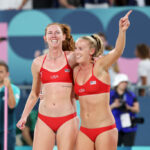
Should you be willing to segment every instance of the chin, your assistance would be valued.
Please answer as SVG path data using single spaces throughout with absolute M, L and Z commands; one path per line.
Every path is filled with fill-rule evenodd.
M 79 64 L 83 62 L 79 59 L 76 59 L 76 62 Z

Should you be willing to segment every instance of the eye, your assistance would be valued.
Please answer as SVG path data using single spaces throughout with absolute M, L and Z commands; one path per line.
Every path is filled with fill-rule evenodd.
M 48 34 L 52 34 L 52 32 L 48 32 Z
M 58 31 L 56 31 L 56 34 L 60 34 L 60 32 Z

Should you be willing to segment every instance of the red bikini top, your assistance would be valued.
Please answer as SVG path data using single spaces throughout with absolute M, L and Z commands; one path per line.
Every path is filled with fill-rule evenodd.
M 40 71 L 40 75 L 41 81 L 43 84 L 57 82 L 61 82 L 72 83 L 73 81 L 73 71 L 69 64 L 68 63 L 66 56 L 66 54 L 64 53 L 66 60 L 67 63 L 63 68 L 56 72 L 52 72 L 44 68 L 43 69 L 43 65 L 47 56 L 47 55 L 44 57 Z
M 76 78 L 74 88 L 74 92 L 75 90 L 76 95 L 80 96 L 87 95 L 97 94 L 110 92 L 110 85 L 107 84 L 101 81 L 95 77 L 93 73 L 93 70 L 94 66 L 92 69 L 92 75 L 85 84 L 81 85 L 80 86 L 77 82 L 77 76 Z M 78 74 L 80 70 L 79 70 L 77 74 L 78 77 Z

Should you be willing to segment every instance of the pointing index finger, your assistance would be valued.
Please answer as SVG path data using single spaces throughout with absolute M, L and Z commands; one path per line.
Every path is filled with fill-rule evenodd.
M 129 11 L 128 11 L 126 15 L 125 16 L 125 17 L 129 17 L 129 16 L 132 12 L 132 10 L 131 10 Z

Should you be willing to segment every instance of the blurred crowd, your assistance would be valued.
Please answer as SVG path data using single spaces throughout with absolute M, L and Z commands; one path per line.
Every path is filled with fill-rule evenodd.
M 150 1 L 148 0 L 10 0 L 1 0 L 0 3 L 0 10 L 10 10 L 14 9 L 18 10 L 27 9 L 32 9 L 55 8 L 67 8 L 72 9 L 84 7 L 82 8 L 106 8 L 114 6 L 137 6 L 141 7 L 150 5 Z

